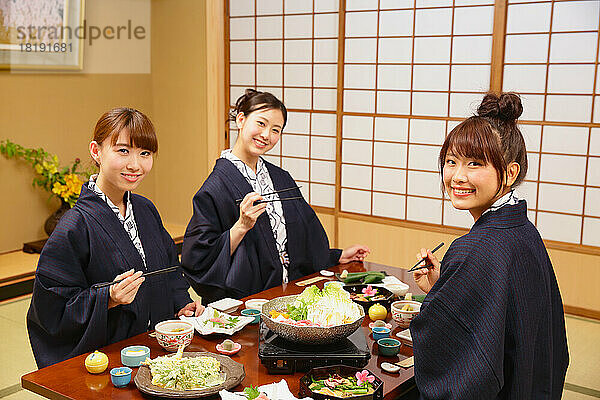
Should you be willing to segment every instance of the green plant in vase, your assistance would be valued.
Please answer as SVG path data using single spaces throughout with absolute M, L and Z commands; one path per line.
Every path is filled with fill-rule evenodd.
M 58 157 L 45 151 L 43 148 L 26 148 L 9 140 L 4 140 L 0 142 L 0 153 L 8 159 L 21 160 L 31 164 L 36 174 L 31 185 L 42 188 L 50 193 L 50 198 L 55 197 L 61 201 L 61 207 L 46 222 L 45 229 L 49 236 L 56 224 L 65 212 L 75 204 L 79 196 L 82 184 L 88 179 L 92 172 L 92 170 L 78 171 L 81 161 L 78 157 L 68 166 L 61 167 Z

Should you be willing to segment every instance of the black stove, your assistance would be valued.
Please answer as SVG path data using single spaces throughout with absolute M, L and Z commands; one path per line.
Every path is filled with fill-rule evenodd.
M 259 330 L 259 345 L 258 354 L 262 364 L 264 364 L 270 374 L 292 374 L 297 371 L 307 371 L 315 367 L 341 364 L 361 368 L 367 364 L 371 355 L 362 327 L 346 338 L 336 342 L 324 345 L 310 345 L 291 342 L 271 331 L 262 321 Z

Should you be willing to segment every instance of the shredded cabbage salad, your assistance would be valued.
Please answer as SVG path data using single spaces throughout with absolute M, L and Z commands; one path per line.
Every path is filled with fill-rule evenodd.
M 329 327 L 354 322 L 361 316 L 361 307 L 350 299 L 350 294 L 344 290 L 338 285 L 328 285 L 321 291 L 315 284 L 304 289 L 293 304 L 288 305 L 287 310 L 290 319 L 294 321 L 309 321 L 315 326 Z M 279 316 L 279 321 L 283 322 Z
M 171 357 L 167 356 L 161 356 L 151 360 L 147 360 L 146 363 L 150 368 L 152 376 L 152 383 L 163 388 L 183 390 L 200 389 L 218 385 L 224 382 L 224 376 L 221 376 L 220 367 L 220 363 L 217 359 L 207 356 L 181 358 L 179 354 Z

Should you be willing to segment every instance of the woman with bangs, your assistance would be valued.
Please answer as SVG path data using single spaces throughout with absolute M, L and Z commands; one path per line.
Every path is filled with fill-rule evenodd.
M 475 222 L 468 233 L 452 242 L 441 262 L 428 250 L 422 249 L 416 256 L 430 266 L 414 272 L 415 281 L 427 294 L 419 314 L 411 324 L 415 362 L 415 380 L 421 399 L 561 399 L 568 359 L 562 301 L 552 265 L 538 231 L 528 219 L 526 201 L 514 190 L 523 180 L 527 171 L 527 157 L 524 140 L 516 121 L 522 112 L 521 100 L 516 94 L 508 93 L 499 95 L 486 94 L 476 115 L 466 119 L 447 136 L 440 153 L 439 162 L 443 188 L 455 208 L 469 211 Z
M 145 281 L 141 274 L 179 263 L 174 243 L 162 224 L 159 213 L 150 200 L 132 193 L 151 170 L 158 143 L 152 122 L 139 111 L 128 108 L 116 108 L 102 115 L 96 125 L 90 148 L 91 157 L 100 170 L 82 187 L 78 202 L 61 219 L 42 250 L 37 267 L 32 299 L 27 317 L 27 326 L 32 348 L 38 367 L 41 368 L 150 330 L 159 322 L 180 315 L 197 316 L 204 308 L 197 302 L 193 302 L 188 293 L 189 286 L 180 271 L 154 276 Z M 122 279 L 122 282 L 98 289 L 91 288 L 93 284 Z
M 288 172 L 261 158 L 278 143 L 287 121 L 287 110 L 284 104 L 270 93 L 248 89 L 237 101 L 230 119 L 236 123 L 238 134 L 234 148 L 223 151 L 212 172 L 193 198 L 193 215 L 186 230 L 182 251 L 182 263 L 191 285 L 206 303 L 226 297 L 241 298 L 338 264 L 363 260 L 370 252 L 368 247 L 360 245 L 351 246 L 343 250 L 330 248 L 326 233 L 315 212 L 304 199 L 295 181 Z

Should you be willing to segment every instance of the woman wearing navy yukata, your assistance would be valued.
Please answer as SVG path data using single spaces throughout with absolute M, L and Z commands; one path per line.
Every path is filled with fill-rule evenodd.
M 523 181 L 527 171 L 527 157 L 524 139 L 516 123 L 523 110 L 520 99 L 516 94 L 500 94 L 487 94 L 478 108 L 478 115 L 468 118 L 451 131 L 440 150 L 439 163 L 444 189 L 456 209 L 469 210 L 475 221 L 469 233 L 455 240 L 448 249 L 441 263 L 429 250 L 422 249 L 416 256 L 433 266 L 415 272 L 415 281 L 427 294 L 419 314 L 410 325 L 414 349 L 415 380 L 422 399 L 561 399 L 568 359 L 562 301 L 552 265 L 540 235 L 527 216 L 527 203 L 513 189 Z
M 327 236 L 317 216 L 297 188 L 272 195 L 266 194 L 285 189 L 295 188 L 297 184 L 288 172 L 260 158 L 278 143 L 287 120 L 287 111 L 282 102 L 269 93 L 248 89 L 237 101 L 232 118 L 240 131 L 233 149 L 223 151 L 212 172 L 193 199 L 193 215 L 185 233 L 182 255 L 182 262 L 193 288 L 207 302 L 226 297 L 241 298 L 301 277 L 327 267 L 353 261 L 361 261 L 371 252 L 366 246 L 355 245 L 343 250 L 330 249 Z M 276 201 L 254 204 L 263 199 Z
M 204 309 L 198 302 L 192 302 L 187 291 L 189 286 L 179 271 L 144 279 L 141 273 L 179 264 L 174 242 L 165 229 L 157 210 L 150 200 L 132 193 L 152 168 L 154 155 L 159 148 L 153 125 L 147 117 L 139 111 L 128 108 L 118 108 L 105 113 L 96 124 L 90 153 L 99 170 L 82 188 L 77 204 L 63 216 L 44 247 L 39 259 L 31 303 L 27 317 L 28 333 L 37 365 L 41 368 L 141 333 L 153 328 L 159 322 L 179 315 L 196 316 Z M 95 283 L 124 279 L 121 283 L 97 289 L 90 287 Z

